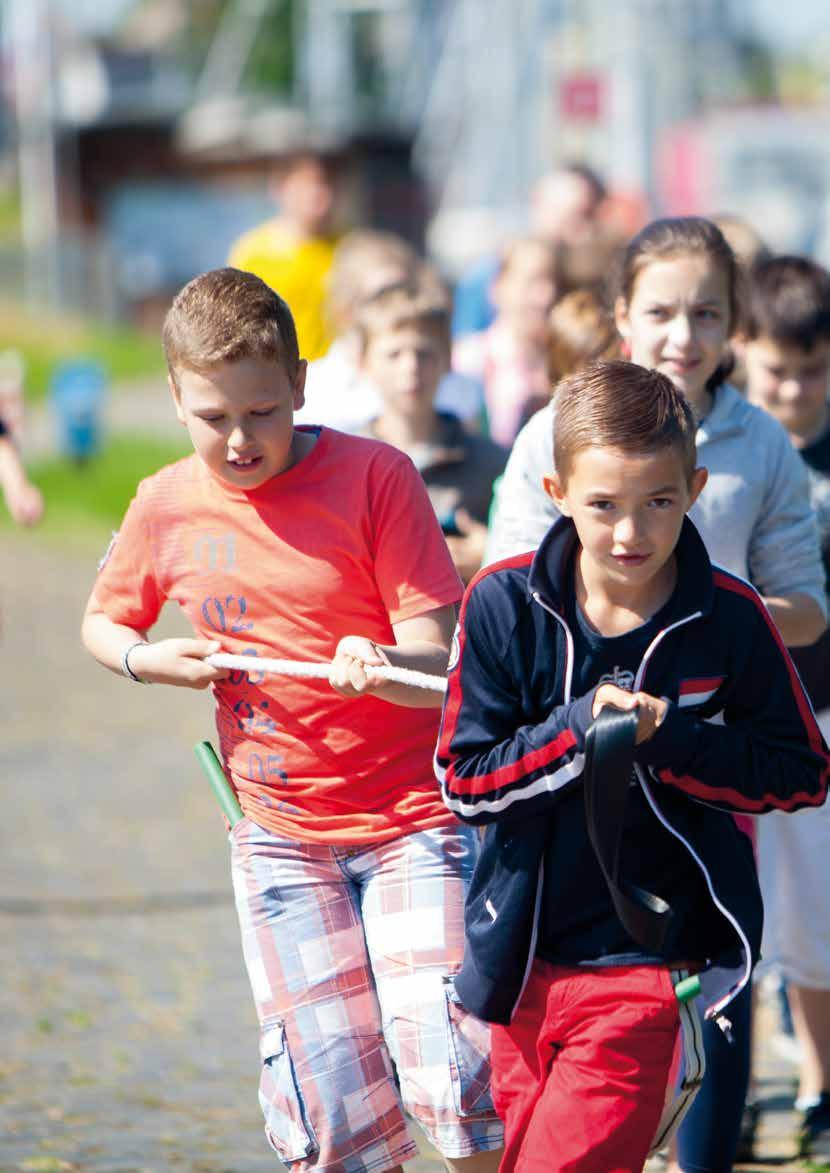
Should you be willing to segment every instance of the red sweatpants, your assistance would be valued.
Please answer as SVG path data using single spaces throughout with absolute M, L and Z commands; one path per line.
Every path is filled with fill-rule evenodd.
M 663 1109 L 679 1022 L 678 1007 L 668 968 L 654 966 L 579 968 L 556 966 L 537 960 L 510 1026 L 492 1028 L 492 1085 L 496 1109 L 505 1123 L 505 1153 L 499 1173 L 566 1173 L 641 1173 Z

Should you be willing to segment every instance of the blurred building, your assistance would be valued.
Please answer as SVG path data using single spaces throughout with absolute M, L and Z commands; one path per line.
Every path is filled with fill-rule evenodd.
M 825 249 L 828 190 L 823 112 L 794 116 L 780 106 L 747 108 L 750 72 L 765 69 L 765 56 L 750 45 L 762 0 L 285 0 L 283 0 L 6 0 L 0 12 L 3 60 L 0 152 L 15 163 L 23 198 L 23 250 L 0 249 L 0 289 L 25 286 L 31 296 L 118 315 L 150 312 L 194 272 L 221 263 L 234 236 L 269 213 L 265 176 L 274 153 L 302 143 L 336 143 L 355 163 L 354 216 L 424 241 L 451 274 L 526 225 L 528 190 L 538 175 L 559 161 L 581 158 L 605 175 L 622 209 L 720 211 L 748 215 L 788 247 Z

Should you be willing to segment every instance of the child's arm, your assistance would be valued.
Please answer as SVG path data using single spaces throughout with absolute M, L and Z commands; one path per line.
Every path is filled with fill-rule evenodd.
M 816 599 L 804 593 L 795 593 L 785 596 L 765 596 L 764 601 L 777 626 L 786 645 L 790 647 L 806 646 L 812 644 L 823 634 L 827 625 L 823 611 Z
M 810 500 L 807 468 L 783 428 L 767 417 L 763 438 L 769 472 L 768 481 L 760 515 L 751 535 L 748 556 L 749 577 L 761 594 L 787 646 L 809 645 L 816 641 L 826 628 L 825 578 L 817 524 Z
M 510 600 L 505 605 L 497 575 L 490 574 L 474 582 L 464 599 L 459 627 L 457 659 L 448 676 L 448 690 L 434 766 L 446 804 L 463 822 L 483 824 L 509 818 L 542 815 L 582 777 L 585 734 L 592 720 L 592 707 L 596 690 L 542 713 L 529 713 L 522 699 L 525 654 L 517 634 Z M 557 654 L 551 638 L 550 656 Z
M 22 525 L 33 525 L 39 521 L 43 513 L 43 500 L 40 491 L 29 481 L 15 444 L 7 434 L 0 432 L 0 485 L 10 514 L 15 522 Z
M 379 645 L 365 637 L 355 635 L 344 637 L 338 643 L 329 678 L 332 687 L 342 695 L 351 697 L 372 694 L 392 703 L 409 707 L 440 707 L 443 697 L 439 692 L 396 683 L 380 678 L 372 671 L 372 667 L 385 664 L 439 676 L 446 675 L 449 650 L 455 623 L 455 606 L 446 606 L 394 624 L 395 645 Z
M 692 797 L 734 811 L 752 814 L 822 805 L 827 796 L 830 756 L 795 668 L 761 599 L 747 586 L 743 589 L 755 608 L 755 622 L 746 625 L 745 641 L 748 651 L 724 698 L 723 726 L 701 720 L 669 703 L 664 717 L 650 739 L 639 746 L 636 760 L 651 767 L 660 781 L 675 786 Z
M 204 663 L 205 657 L 220 650 L 219 642 L 194 639 L 166 639 L 152 643 L 146 642 L 146 632 L 112 621 L 102 609 L 93 593 L 88 602 L 82 625 L 82 640 L 86 648 L 102 665 L 119 674 L 128 675 L 128 671 L 140 681 L 148 683 L 163 683 L 204 690 L 212 682 L 226 678 L 229 674 L 228 669 L 218 669 Z M 123 658 L 128 651 L 129 657 L 126 666 Z

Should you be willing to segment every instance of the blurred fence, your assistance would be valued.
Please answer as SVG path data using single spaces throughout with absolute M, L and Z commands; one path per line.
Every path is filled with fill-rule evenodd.
M 37 252 L 26 254 L 21 247 L 0 246 L 0 300 L 16 301 L 29 300 L 35 304 L 46 305 L 55 302 L 60 308 L 97 319 L 111 324 L 123 317 L 127 309 L 125 300 L 119 293 L 116 267 L 111 250 L 103 237 L 82 238 L 65 236 L 57 244 Z M 56 298 L 51 297 L 54 282 Z

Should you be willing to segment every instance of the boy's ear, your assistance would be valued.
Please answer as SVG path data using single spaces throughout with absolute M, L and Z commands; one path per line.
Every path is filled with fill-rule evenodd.
M 553 502 L 559 512 L 565 516 L 570 516 L 570 510 L 565 491 L 565 488 L 558 473 L 554 471 L 549 473 L 543 474 L 542 483 L 545 493 Z
M 296 411 L 302 408 L 305 402 L 305 387 L 307 374 L 308 364 L 306 359 L 299 360 L 297 371 L 294 378 L 292 387 L 293 395 L 293 410 Z
M 181 394 L 171 374 L 169 372 L 166 379 L 173 399 L 177 417 L 179 421 L 182 425 L 186 425 L 185 417 L 181 402 Z
M 695 502 L 708 481 L 708 469 L 705 467 L 696 467 L 692 475 L 690 486 L 690 496 L 687 509 L 691 507 Z

